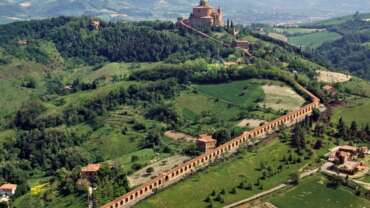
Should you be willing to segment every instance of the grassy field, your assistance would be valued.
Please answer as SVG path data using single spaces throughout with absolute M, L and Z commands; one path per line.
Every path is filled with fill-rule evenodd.
M 236 81 L 229 83 L 224 84 L 202 85 L 196 85 L 195 88 L 202 94 L 217 98 L 228 103 L 233 103 L 245 107 L 253 106 L 257 101 L 263 99 L 264 97 L 263 91 L 261 87 L 261 84 L 253 80 L 245 80 L 241 81 Z
M 311 208 L 315 207 L 320 208 L 361 208 L 370 207 L 370 201 L 359 197 L 355 196 L 356 195 L 344 187 L 340 187 L 336 189 L 326 187 L 326 181 L 324 177 L 317 175 L 302 180 L 298 186 L 292 189 L 277 195 L 268 200 L 278 207 L 287 208 Z
M 252 118 L 264 120 L 271 120 L 277 117 L 283 113 L 280 109 L 287 110 L 291 110 L 298 107 L 302 104 L 303 99 L 296 94 L 287 86 L 283 83 L 269 80 L 262 80 L 250 79 L 252 80 L 236 81 L 223 84 L 193 85 L 191 90 L 184 91 L 174 100 L 173 104 L 177 110 L 189 124 L 182 128 L 183 131 L 193 135 L 198 133 L 207 132 L 212 129 L 221 127 L 228 128 L 234 127 L 241 120 L 247 118 Z M 272 86 L 281 87 L 284 91 L 283 99 L 278 99 L 279 95 L 268 92 L 264 92 L 263 86 Z M 279 107 L 279 109 L 274 108 L 269 109 L 271 103 L 275 107 Z
M 370 97 L 370 82 L 365 80 L 354 77 L 350 80 L 350 81 L 342 83 L 339 86 L 341 87 L 347 92 L 351 94 L 356 95 L 367 97 Z
M 31 89 L 22 87 L 22 83 L 25 78 L 31 78 L 38 82 L 40 81 L 42 72 L 43 66 L 29 61 L 15 61 L 9 64 L 0 66 L 0 95 L 1 93 L 0 101 L 0 121 L 5 117 L 10 115 L 19 109 L 24 102 L 33 98 L 39 95 L 43 92 L 43 83 L 38 83 L 35 88 Z
M 240 119 L 240 116 L 251 117 L 257 117 L 266 120 L 270 120 L 276 118 L 278 115 L 272 112 L 265 112 L 258 110 L 251 110 L 259 101 L 263 101 L 264 97 L 264 93 L 261 86 L 261 83 L 255 80 L 245 80 L 243 81 L 237 81 L 224 84 L 198 85 L 193 85 L 192 90 L 188 90 L 183 92 L 174 100 L 173 104 L 178 112 L 181 114 L 188 124 L 181 129 L 183 131 L 193 135 L 211 131 L 216 128 L 231 128 L 236 126 Z
M 244 151 L 230 160 L 215 165 L 189 178 L 158 193 L 154 196 L 138 204 L 136 207 L 141 208 L 166 208 L 175 207 L 179 208 L 186 207 L 206 207 L 207 203 L 203 201 L 211 194 L 213 190 L 218 194 L 224 189 L 226 193 L 223 196 L 225 203 L 213 202 L 214 207 L 221 207 L 225 205 L 251 196 L 261 191 L 275 186 L 287 180 L 290 174 L 295 172 L 309 162 L 309 160 L 294 164 L 290 164 L 283 167 L 283 171 L 265 180 L 261 181 L 262 189 L 254 185 L 252 190 L 237 189 L 236 193 L 229 193 L 232 189 L 236 187 L 242 182 L 248 182 L 254 184 L 261 175 L 261 172 L 257 170 L 262 162 L 271 167 L 275 171 L 282 157 L 287 154 L 290 148 L 277 140 L 273 140 L 257 150 L 250 152 Z
M 260 104 L 260 105 L 271 108 L 275 110 L 285 110 L 290 111 L 295 110 L 302 106 L 306 100 L 302 97 L 291 88 L 287 86 L 282 84 L 283 85 L 264 85 L 263 88 L 265 96 L 265 99 Z
M 333 32 L 324 31 L 322 32 L 318 32 L 300 35 L 298 36 L 293 36 L 288 38 L 289 42 L 290 43 L 294 45 L 299 47 L 301 46 L 304 48 L 310 47 L 311 48 L 316 48 L 322 45 L 323 43 L 328 42 L 334 41 L 342 37 L 338 34 Z
M 286 42 L 288 42 L 288 38 L 284 35 L 279 33 L 273 32 L 269 33 L 268 32 L 268 36 L 272 37 L 272 38 Z
M 275 32 L 283 34 L 283 33 L 289 36 L 289 35 L 302 34 L 307 34 L 320 31 L 320 29 L 303 28 L 274 28 L 274 30 Z
M 73 208 L 78 208 L 87 207 L 86 200 L 85 198 L 81 197 L 77 197 L 73 195 L 69 195 L 67 196 L 56 196 L 56 198 L 50 203 L 49 203 L 47 207 L 60 208 L 66 208 L 64 207 Z M 25 207 L 30 208 L 36 208 L 45 207 L 41 200 L 37 199 L 42 196 L 34 195 L 30 193 L 27 194 L 22 196 L 17 199 L 13 204 L 14 207 L 18 207 L 21 208 Z
M 370 126 L 370 99 L 368 98 L 352 98 L 348 100 L 346 105 L 336 108 L 333 113 L 332 120 L 333 122 L 337 123 L 339 119 L 341 116 L 347 125 L 350 125 L 352 121 L 356 121 L 360 127 L 364 125 L 369 124 Z

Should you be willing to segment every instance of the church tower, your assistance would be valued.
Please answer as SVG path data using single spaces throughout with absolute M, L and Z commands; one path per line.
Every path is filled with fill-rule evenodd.
M 208 0 L 200 0 L 199 5 L 193 8 L 193 10 L 188 20 L 191 26 L 199 28 L 208 27 L 220 27 L 224 26 L 223 11 L 222 13 L 221 8 L 215 9 L 210 5 Z

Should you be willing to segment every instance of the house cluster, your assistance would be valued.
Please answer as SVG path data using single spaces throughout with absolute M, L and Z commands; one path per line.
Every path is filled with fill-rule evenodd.
M 328 161 L 330 164 L 330 169 L 340 173 L 351 175 L 353 175 L 360 171 L 366 170 L 368 168 L 367 165 L 360 161 L 360 157 L 364 156 L 369 153 L 369 151 L 367 147 L 357 147 L 346 145 L 342 146 L 340 146 L 333 148 L 330 152 L 328 157 Z

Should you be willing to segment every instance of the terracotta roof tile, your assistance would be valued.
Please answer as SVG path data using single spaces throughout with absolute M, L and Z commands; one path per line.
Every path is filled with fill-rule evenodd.
M 89 164 L 86 166 L 81 168 L 81 172 L 95 172 L 99 171 L 99 170 L 101 166 L 100 164 Z
M 212 136 L 205 134 L 203 134 L 199 136 L 198 141 L 205 142 L 205 143 L 212 142 L 216 142 L 216 140 L 212 138 Z
M 17 187 L 17 185 L 15 184 L 4 184 L 0 186 L 0 190 L 15 190 Z

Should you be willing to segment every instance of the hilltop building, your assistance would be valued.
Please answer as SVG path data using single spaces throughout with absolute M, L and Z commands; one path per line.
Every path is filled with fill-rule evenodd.
M 222 11 L 220 8 L 216 9 L 215 9 L 209 4 L 208 0 L 200 0 L 200 1 L 199 5 L 193 8 L 193 10 L 188 19 L 179 19 L 182 20 L 187 24 L 193 27 L 199 28 L 208 27 L 223 27 L 224 25 L 224 16 Z

